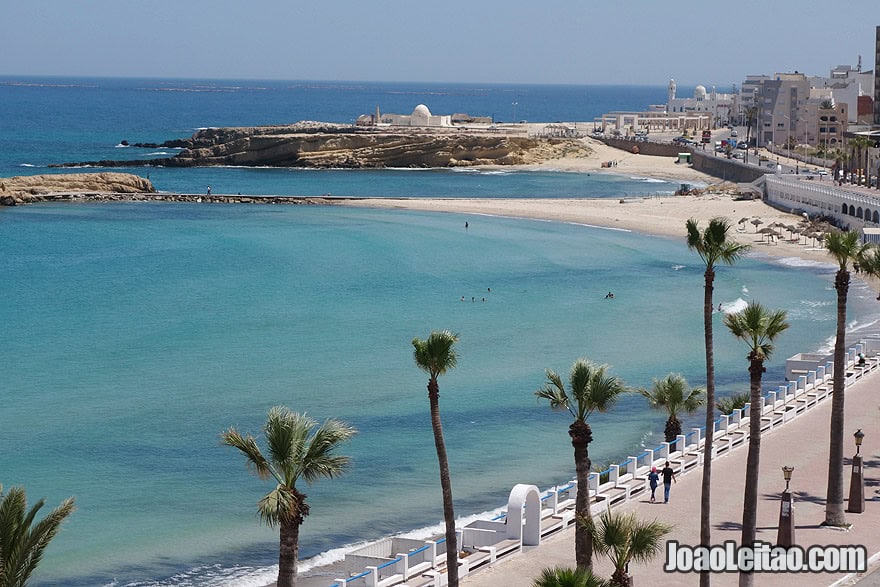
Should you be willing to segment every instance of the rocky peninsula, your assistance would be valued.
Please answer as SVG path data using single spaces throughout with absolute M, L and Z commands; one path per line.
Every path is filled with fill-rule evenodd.
M 0 205 L 11 206 L 41 201 L 73 199 L 78 197 L 105 198 L 136 194 L 148 194 L 157 192 L 150 181 L 136 175 L 123 173 L 104 172 L 94 173 L 51 174 L 27 176 L 17 176 L 9 178 L 0 178 Z
M 582 140 L 566 138 L 544 138 L 500 133 L 492 129 L 380 127 L 365 127 L 313 122 L 301 122 L 291 125 L 200 129 L 188 139 L 175 139 L 160 143 L 133 143 L 131 147 L 152 148 L 182 148 L 176 156 L 166 158 L 127 160 L 110 160 L 62 163 L 55 167 L 130 167 L 153 166 L 176 167 L 231 166 L 323 168 L 378 168 L 393 167 L 416 168 L 457 167 L 484 165 L 527 165 L 564 157 L 587 156 L 591 151 Z

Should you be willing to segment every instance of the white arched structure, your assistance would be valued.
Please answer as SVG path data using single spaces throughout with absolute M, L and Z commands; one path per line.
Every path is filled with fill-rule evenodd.
M 533 485 L 517 484 L 512 489 L 508 500 L 507 513 L 507 538 L 520 541 L 523 546 L 536 546 L 540 544 L 541 534 L 541 504 L 540 495 L 537 487 Z

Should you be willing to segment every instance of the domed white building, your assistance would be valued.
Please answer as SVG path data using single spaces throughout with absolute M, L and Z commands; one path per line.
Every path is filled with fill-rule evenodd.
M 380 114 L 378 108 L 375 115 L 362 115 L 357 120 L 357 124 L 362 126 L 373 125 L 377 125 L 396 126 L 421 127 L 452 127 L 451 115 L 433 115 L 425 104 L 419 104 L 414 109 L 410 115 L 387 113 Z
M 418 104 L 411 114 L 410 121 L 411 126 L 430 126 L 431 113 L 427 106 L 423 104 Z
M 668 114 L 681 113 L 708 113 L 713 127 L 724 126 L 730 123 L 738 111 L 737 105 L 738 95 L 734 94 L 717 93 L 715 86 L 709 92 L 704 85 L 696 85 L 692 98 L 676 98 L 676 84 L 674 80 L 670 80 L 668 87 L 668 95 L 667 110 Z

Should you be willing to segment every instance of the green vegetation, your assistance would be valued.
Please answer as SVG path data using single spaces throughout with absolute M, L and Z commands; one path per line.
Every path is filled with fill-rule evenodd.
M 693 414 L 706 403 L 704 387 L 689 388 L 687 381 L 682 375 L 672 373 L 661 379 L 654 379 L 652 388 L 638 390 L 646 398 L 653 409 L 665 411 L 668 415 L 664 433 L 666 442 L 674 442 L 682 431 L 681 423 L 678 418 L 679 413 Z
M 28 511 L 25 491 L 23 487 L 12 487 L 5 496 L 0 484 L 0 587 L 24 587 L 40 562 L 47 546 L 59 531 L 61 523 L 75 510 L 73 498 L 68 498 L 41 520 L 35 523 L 36 516 L 45 503 L 43 499 L 38 500 Z
M 725 218 L 712 218 L 705 230 L 701 231 L 695 219 L 689 219 L 686 223 L 688 248 L 696 252 L 705 264 L 703 313 L 706 362 L 706 394 L 705 445 L 712 446 L 714 435 L 715 382 L 714 373 L 714 353 L 712 323 L 713 299 L 715 268 L 718 262 L 733 265 L 750 247 L 728 239 L 731 226 Z M 711 477 L 712 467 L 711 450 L 705 450 L 703 461 L 703 472 L 701 492 L 701 517 L 700 544 L 711 544 L 710 510 L 711 506 Z M 703 571 L 700 575 L 700 587 L 708 587 L 710 583 L 710 574 Z
M 271 527 L 280 526 L 278 587 L 291 587 L 296 584 L 300 526 L 309 512 L 305 494 L 297 490 L 296 483 L 300 478 L 310 484 L 321 478 L 334 478 L 343 473 L 349 465 L 349 457 L 334 454 L 340 444 L 349 440 L 356 433 L 355 429 L 341 421 L 330 419 L 321 424 L 304 414 L 292 413 L 287 407 L 277 406 L 270 409 L 264 431 L 269 453 L 267 460 L 251 435 L 243 436 L 232 427 L 221 435 L 222 442 L 241 451 L 245 456 L 248 467 L 261 479 L 274 479 L 277 485 L 257 503 L 261 520 Z
M 786 312 L 781 310 L 773 311 L 768 310 L 758 303 L 752 300 L 742 312 L 724 315 L 724 323 L 735 337 L 747 343 L 749 350 L 750 401 L 749 440 L 745 479 L 741 544 L 753 544 L 756 538 L 761 432 L 761 384 L 765 361 L 769 360 L 774 349 L 774 341 L 783 332 L 789 328 L 786 318 Z M 754 574 L 750 572 L 740 572 L 740 586 L 749 586 L 753 584 Z
M 583 358 L 577 360 L 571 368 L 569 376 L 569 387 L 567 391 L 561 377 L 553 370 L 547 368 L 545 385 L 534 393 L 538 398 L 548 400 L 551 408 L 555 410 L 567 410 L 574 420 L 569 427 L 569 434 L 574 451 L 577 485 L 575 514 L 588 519 L 590 515 L 589 500 L 589 483 L 590 463 L 588 447 L 592 439 L 592 432 L 587 420 L 594 411 L 605 412 L 611 409 L 621 394 L 627 391 L 623 383 L 615 377 L 607 375 L 608 365 L 597 365 Z M 579 525 L 575 531 L 575 549 L 576 563 L 579 568 L 588 569 L 592 567 L 592 539 L 586 528 Z
M 448 578 L 447 584 L 451 587 L 457 587 L 459 582 L 458 571 L 458 552 L 456 536 L 451 482 L 439 408 L 439 387 L 437 378 L 456 366 L 458 356 L 454 347 L 459 339 L 458 335 L 447 331 L 433 331 L 425 341 L 415 337 L 412 341 L 415 362 L 418 367 L 429 374 L 428 393 L 432 426 L 439 466 L 446 535 L 447 572 Z
M 578 524 L 584 526 L 591 536 L 597 552 L 609 558 L 614 568 L 610 583 L 613 587 L 631 587 L 633 578 L 628 574 L 629 562 L 648 563 L 662 551 L 662 538 L 672 530 L 671 525 L 657 521 L 639 521 L 634 513 L 606 512 L 599 517 L 598 524 L 593 518 L 578 518 Z

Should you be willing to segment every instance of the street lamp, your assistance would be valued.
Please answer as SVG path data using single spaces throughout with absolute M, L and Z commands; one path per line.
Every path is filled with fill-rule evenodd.
M 518 102 L 514 101 L 516 102 L 512 102 L 513 112 L 513 118 L 512 122 L 515 124 L 517 120 L 516 115 L 516 108 L 518 104 Z
M 853 434 L 857 451 L 852 460 L 852 469 L 849 500 L 849 506 L 846 511 L 852 513 L 863 513 L 865 509 L 864 478 L 863 471 L 863 458 L 860 454 L 860 447 L 865 435 L 860 428 Z
M 785 489 L 781 495 L 777 540 L 777 546 L 790 547 L 794 545 L 795 541 L 795 534 L 794 511 L 792 494 L 789 490 L 789 484 L 795 467 L 786 465 L 782 467 L 783 476 L 786 483 Z

